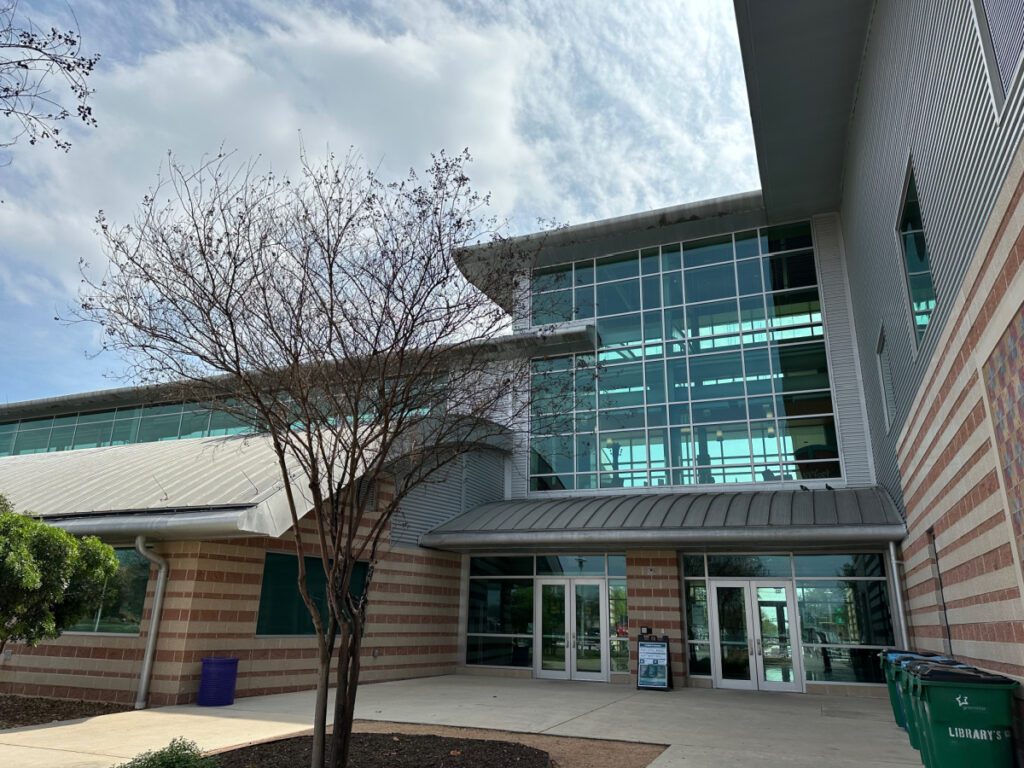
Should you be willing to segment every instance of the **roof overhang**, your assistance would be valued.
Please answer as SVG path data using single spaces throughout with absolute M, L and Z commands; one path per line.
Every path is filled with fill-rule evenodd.
M 872 0 L 764 2 L 760 0 L 735 0 L 735 9 L 765 207 L 770 224 L 840 209 L 847 132 L 854 105 L 863 51 L 871 17 Z
M 484 505 L 457 517 L 420 537 L 421 546 L 454 551 L 564 550 L 684 547 L 700 548 L 741 547 L 752 549 L 831 549 L 854 546 L 878 546 L 906 538 L 906 525 L 885 490 L 875 487 L 831 490 L 776 490 L 706 493 L 637 493 L 503 501 Z

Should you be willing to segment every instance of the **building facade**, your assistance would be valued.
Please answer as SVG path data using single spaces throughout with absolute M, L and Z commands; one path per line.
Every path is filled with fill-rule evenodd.
M 521 282 L 492 297 L 539 346 L 523 396 L 530 404 L 509 449 L 472 453 L 395 517 L 372 591 L 364 679 L 370 681 L 451 672 L 627 683 L 638 675 L 637 637 L 642 633 L 668 637 L 675 685 L 879 696 L 878 650 L 898 644 L 945 651 L 978 666 L 1024 679 L 1024 276 L 1024 147 L 1020 59 L 1024 44 L 1024 8 L 979 0 L 770 4 L 735 0 L 762 190 L 566 228 L 530 244 Z M 199 657 L 213 653 L 239 655 L 243 695 L 312 687 L 316 653 L 291 592 L 289 526 L 276 508 L 273 474 L 239 447 L 256 441 L 200 409 L 120 391 L 0 407 L 0 490 L 22 507 L 77 532 L 97 532 L 125 547 L 125 585 L 91 623 L 51 643 L 0 659 L 0 690 L 130 700 L 137 695 L 148 638 L 157 627 L 150 703 L 188 701 L 195 693 Z M 143 553 L 147 544 L 170 565 L 162 612 L 153 614 L 160 578 Z M 471 281 L 491 255 L 484 248 L 463 255 L 463 270 Z M 131 466 L 135 485 L 81 481 L 115 474 Z M 210 482 L 198 482 L 198 465 L 212 465 Z

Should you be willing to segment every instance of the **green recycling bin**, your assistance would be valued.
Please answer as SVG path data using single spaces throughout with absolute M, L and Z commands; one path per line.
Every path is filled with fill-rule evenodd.
M 905 717 L 902 704 L 899 697 L 899 691 L 895 679 L 894 670 L 897 660 L 903 657 L 918 659 L 947 658 L 938 653 L 926 651 L 914 651 L 898 649 L 887 649 L 880 652 L 881 665 L 886 683 L 890 703 L 897 726 L 906 729 Z
M 922 761 L 927 768 L 931 768 L 934 764 L 933 750 L 927 726 L 927 717 L 924 711 L 920 693 L 921 689 L 921 676 L 923 672 L 935 667 L 963 669 L 975 672 L 974 668 L 947 658 L 913 661 L 906 665 L 908 676 L 908 690 L 907 705 L 912 713 L 911 717 L 915 725 L 915 734 Z
M 909 656 L 904 656 L 896 658 L 893 670 L 898 702 L 904 718 L 904 725 L 911 745 L 915 750 L 920 750 L 920 733 L 914 711 L 912 707 L 910 687 L 912 678 L 910 670 L 910 665 L 925 662 L 946 665 L 957 665 L 956 661 L 947 657 L 938 657 L 926 660 Z
M 1014 765 L 1012 731 L 1012 694 L 1018 683 L 1006 677 L 970 668 L 959 668 L 940 665 L 916 668 L 914 687 L 919 700 L 918 710 L 921 716 L 918 723 L 920 736 L 928 745 L 921 753 L 928 756 L 927 768 L 1010 768 Z

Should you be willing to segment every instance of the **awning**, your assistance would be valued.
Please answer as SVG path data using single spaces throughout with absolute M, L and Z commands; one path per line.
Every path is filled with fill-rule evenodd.
M 567 549 L 625 547 L 741 546 L 751 548 L 803 548 L 882 544 L 906 537 L 906 525 L 887 493 L 879 487 L 830 490 L 765 490 L 741 492 L 612 494 L 503 501 L 483 505 L 452 519 L 419 538 L 421 546 L 456 551 L 493 551 L 560 548 Z
M 16 509 L 78 534 L 91 534 L 111 538 L 143 534 L 158 538 L 189 538 L 256 534 L 279 536 L 291 526 L 291 517 L 276 455 L 266 436 L 249 435 L 188 439 L 15 456 L 0 458 L 0 492 L 12 502 Z M 304 473 L 292 472 L 291 487 L 306 510 L 312 506 Z

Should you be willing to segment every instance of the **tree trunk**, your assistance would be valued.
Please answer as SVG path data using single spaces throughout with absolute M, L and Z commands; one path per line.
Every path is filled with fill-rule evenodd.
M 337 632 L 336 623 L 332 617 L 327 626 L 328 636 L 326 643 L 321 646 L 319 654 L 318 666 L 317 690 L 314 714 L 314 728 L 311 761 L 311 768 L 324 768 L 325 762 L 325 749 L 327 745 L 327 736 L 326 731 L 331 665 Z
M 333 730 L 331 741 L 331 768 L 347 768 L 351 746 L 355 704 L 359 677 L 361 644 L 361 632 L 357 629 L 350 634 L 346 633 L 343 637 L 339 655 L 337 675 L 338 680 L 336 694 Z

